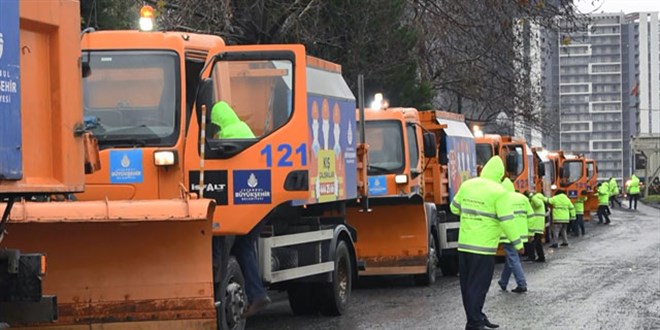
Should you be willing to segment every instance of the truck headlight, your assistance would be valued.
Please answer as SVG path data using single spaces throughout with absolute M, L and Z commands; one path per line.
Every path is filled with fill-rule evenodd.
M 169 166 L 174 165 L 177 163 L 178 159 L 178 155 L 176 150 L 164 150 L 162 151 L 156 151 L 154 154 L 154 164 L 157 166 Z

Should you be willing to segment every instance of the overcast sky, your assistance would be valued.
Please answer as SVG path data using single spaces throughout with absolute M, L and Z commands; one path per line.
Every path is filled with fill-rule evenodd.
M 596 13 L 605 12 L 621 12 L 628 13 L 646 11 L 660 11 L 660 0 L 574 0 L 579 10 L 584 13 L 590 13 L 596 10 Z

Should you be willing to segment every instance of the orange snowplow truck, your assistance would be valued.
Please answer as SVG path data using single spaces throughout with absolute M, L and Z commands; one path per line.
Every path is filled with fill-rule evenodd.
M 0 210 L 4 210 L 0 227 L 0 327 L 7 324 L 13 327 L 89 328 L 98 323 L 112 323 L 115 327 L 125 329 L 215 327 L 211 257 L 212 201 L 174 198 L 160 201 L 107 201 L 85 202 L 72 200 L 71 195 L 85 189 L 85 174 L 99 169 L 98 149 L 83 120 L 81 74 L 79 20 L 79 2 L 67 0 L 47 1 L 10 1 L 0 1 L 0 150 Z
M 358 274 L 367 276 L 380 275 L 412 275 L 417 285 L 429 285 L 435 282 L 438 259 L 439 233 L 435 205 L 425 202 L 422 194 L 424 182 L 424 166 L 428 163 L 427 159 L 435 157 L 436 149 L 434 136 L 430 133 L 423 133 L 417 109 L 412 108 L 367 108 L 364 113 L 366 142 L 368 146 L 368 163 L 367 167 L 369 204 L 375 208 L 365 213 L 360 205 L 353 205 L 349 210 L 348 223 L 357 230 L 360 240 L 356 242 L 357 260 L 365 266 Z
M 514 184 L 515 190 L 521 193 L 534 189 L 534 179 L 532 164 L 532 154 L 524 139 L 515 137 L 493 134 L 477 134 L 475 136 L 478 172 L 492 156 L 497 155 L 501 157 L 505 165 L 506 175 Z
M 369 205 L 375 205 L 371 212 L 363 212 L 356 206 L 349 209 L 348 223 L 357 229 L 359 239 L 356 243 L 357 259 L 365 267 L 359 273 L 364 276 L 385 275 L 412 275 L 416 285 L 429 285 L 435 282 L 438 265 L 444 275 L 455 275 L 458 271 L 457 246 L 459 219 L 449 212 L 449 204 L 462 182 L 476 175 L 474 139 L 461 115 L 436 110 L 418 111 L 413 108 L 365 108 L 365 132 L 369 155 L 367 168 Z
M 258 236 L 258 260 L 262 282 L 266 287 L 287 291 L 292 310 L 297 314 L 321 313 L 327 315 L 341 315 L 349 304 L 352 282 L 358 272 L 354 244 L 357 234 L 345 222 L 347 202 L 358 198 L 358 184 L 366 188 L 366 178 L 358 179 L 361 150 L 358 146 L 354 96 L 343 79 L 339 65 L 306 55 L 302 45 L 226 46 L 218 36 L 176 32 L 120 31 L 87 32 L 82 39 L 82 58 L 92 73 L 83 80 L 85 114 L 96 123 L 92 130 L 99 142 L 102 170 L 88 176 L 86 192 L 77 196 L 80 200 L 133 199 L 165 200 L 178 197 L 183 189 L 216 201 L 213 217 L 213 255 L 207 258 L 213 265 L 214 290 L 220 329 L 243 329 L 247 320 L 240 318 L 248 303 L 245 290 L 245 281 L 237 260 L 238 251 L 234 244 L 238 235 L 254 234 Z M 236 115 L 232 120 L 252 134 L 231 137 L 231 129 L 212 109 L 223 100 Z

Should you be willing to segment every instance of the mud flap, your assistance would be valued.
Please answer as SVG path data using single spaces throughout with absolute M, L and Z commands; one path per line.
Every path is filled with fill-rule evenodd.
M 44 295 L 56 295 L 59 313 L 57 326 L 109 323 L 119 323 L 121 328 L 163 328 L 175 323 L 191 328 L 215 329 L 211 248 L 213 202 L 208 200 L 154 200 L 150 201 L 110 201 L 45 203 L 25 203 L 14 206 L 3 246 L 14 247 L 26 252 L 40 252 L 46 255 L 47 267 L 43 282 Z
M 378 275 L 413 274 L 422 274 L 427 272 L 429 227 L 425 211 L 425 207 L 421 199 L 405 197 L 371 198 L 372 212 L 361 212 L 359 207 L 352 207 L 347 209 L 347 223 L 356 229 L 358 238 L 355 244 L 357 259 L 364 262 L 365 268 L 358 273 L 362 276 Z

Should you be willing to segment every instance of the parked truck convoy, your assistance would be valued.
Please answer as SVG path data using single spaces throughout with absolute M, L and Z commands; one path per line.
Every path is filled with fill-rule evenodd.
M 217 36 L 177 32 L 115 31 L 78 31 L 78 1 L 61 0 L 42 3 L 10 1 L 0 3 L 6 54 L 14 54 L 0 62 L 17 87 L 3 121 L 2 158 L 0 196 L 6 203 L 4 221 L 10 234 L 3 241 L 0 262 L 26 261 L 18 273 L 0 273 L 0 287 L 16 287 L 16 274 L 33 282 L 31 291 L 0 295 L 0 323 L 60 327 L 109 323 L 122 328 L 198 328 L 243 329 L 246 320 L 240 317 L 246 306 L 245 282 L 233 248 L 236 237 L 259 229 L 258 262 L 264 285 L 287 291 L 293 313 L 341 315 L 349 303 L 352 283 L 358 276 L 410 274 L 420 286 L 434 283 L 438 264 L 445 276 L 458 273 L 457 248 L 459 219 L 449 211 L 449 204 L 463 181 L 475 176 L 482 151 L 505 158 L 508 174 L 521 191 L 544 188 L 548 180 L 536 168 L 553 169 L 551 156 L 540 157 L 522 139 L 488 135 L 476 141 L 461 115 L 436 110 L 420 111 L 410 108 L 367 109 L 362 121 L 339 65 L 306 55 L 301 45 L 228 46 Z M 226 101 L 252 130 L 256 138 L 218 140 L 210 111 L 218 101 Z M 11 203 L 20 198 L 56 194 L 67 201 Z M 367 141 L 357 140 L 363 131 Z

